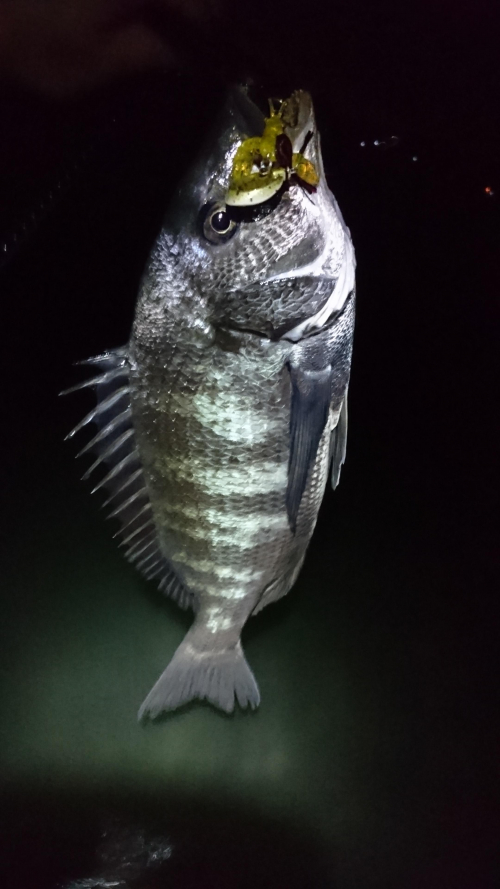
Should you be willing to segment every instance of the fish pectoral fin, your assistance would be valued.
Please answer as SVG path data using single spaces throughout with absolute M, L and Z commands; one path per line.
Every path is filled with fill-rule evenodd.
M 337 425 L 332 431 L 330 447 L 330 458 L 332 462 L 331 475 L 331 483 L 334 490 L 338 486 L 341 469 L 345 461 L 346 453 L 348 418 L 347 396 L 346 392 L 341 409 Z
M 294 343 L 288 363 L 291 381 L 290 449 L 286 502 L 291 529 L 295 533 L 297 517 L 309 474 L 315 463 L 319 446 L 330 412 L 337 413 L 346 397 L 349 379 L 355 306 L 354 290 L 352 291 L 340 312 L 325 327 Z M 347 406 L 339 419 L 340 427 L 334 440 L 330 442 L 330 454 L 334 460 L 334 479 L 338 482 L 338 475 L 345 456 L 345 437 L 347 421 Z
M 260 704 L 260 695 L 256 681 L 244 655 L 240 642 L 230 648 L 219 651 L 201 651 L 196 649 L 187 636 L 178 648 L 169 664 L 157 681 L 143 703 L 138 714 L 138 720 L 148 717 L 154 719 L 162 712 L 176 709 L 195 699 L 205 700 L 227 713 L 233 712 L 236 700 L 240 707 L 255 709 Z
M 310 470 L 314 466 L 319 444 L 327 422 L 331 399 L 332 377 L 332 369 L 331 365 L 319 370 L 306 369 L 291 365 L 290 370 L 292 389 L 290 427 L 290 445 L 286 502 L 289 521 L 293 532 L 295 533 L 297 517 Z

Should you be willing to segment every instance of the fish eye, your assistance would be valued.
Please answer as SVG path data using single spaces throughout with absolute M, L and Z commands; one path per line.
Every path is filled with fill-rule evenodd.
M 202 227 L 204 236 L 210 243 L 219 244 L 226 242 L 234 235 L 238 227 L 237 223 L 233 220 L 225 205 L 221 201 L 207 205 L 202 211 Z
M 220 209 L 213 213 L 210 218 L 210 225 L 214 231 L 220 234 L 227 234 L 233 224 L 227 211 Z

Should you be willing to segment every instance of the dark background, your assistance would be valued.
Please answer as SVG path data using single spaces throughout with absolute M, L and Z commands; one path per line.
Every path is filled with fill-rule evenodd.
M 178 62 L 140 62 L 72 84 L 52 54 L 33 75 L 22 42 L 0 84 L 0 279 L 2 314 L 3 626 L 3 855 L 8 889 L 40 889 L 91 875 L 103 811 L 170 835 L 175 852 L 156 882 L 133 882 L 133 886 L 292 886 L 491 889 L 499 884 L 497 466 L 500 147 L 498 20 L 495 4 L 363 2 L 268 4 L 259 1 L 236 9 L 224 5 L 208 20 L 141 4 L 127 13 L 178 53 Z M 90 403 L 82 397 L 58 401 L 57 392 L 79 379 L 71 363 L 127 341 L 139 279 L 170 194 L 199 146 L 230 81 L 251 75 L 264 96 L 306 87 L 313 93 L 329 182 L 353 235 L 358 261 L 358 311 L 351 387 L 348 457 L 337 493 L 327 492 L 311 551 L 295 592 L 248 628 L 249 649 L 265 637 L 259 672 L 273 671 L 286 651 L 295 665 L 292 685 L 267 689 L 250 755 L 258 775 L 261 745 L 276 743 L 291 758 L 281 817 L 271 815 L 265 791 L 251 800 L 237 788 L 247 748 L 230 747 L 224 791 L 218 779 L 178 783 L 175 769 L 160 787 L 153 780 L 106 778 L 90 757 L 71 781 L 66 766 L 78 747 L 60 709 L 61 749 L 48 765 L 43 731 L 29 714 L 36 691 L 38 649 L 47 663 L 70 625 L 81 654 L 83 683 L 90 627 L 78 635 L 87 605 L 70 606 L 57 579 L 59 570 L 85 584 L 135 585 L 127 604 L 132 624 L 142 596 L 159 624 L 184 620 L 121 562 L 73 461 L 74 447 L 61 441 Z M 242 746 L 253 716 L 222 721 L 202 710 L 205 722 L 182 724 L 201 757 L 212 717 L 227 738 L 237 725 Z M 356 714 L 342 727 L 344 742 L 337 746 L 337 669 Z M 119 711 L 130 735 L 144 731 L 134 724 L 134 707 L 148 687 L 148 678 Z M 289 697 L 291 716 L 275 722 L 271 742 L 265 721 L 280 695 Z M 119 624 L 108 623 L 120 651 L 120 595 L 103 605 Z M 96 745 L 105 734 L 106 707 L 95 714 Z M 177 729 L 168 721 L 152 728 L 157 736 Z M 131 677 L 140 669 L 132 654 L 127 662 Z M 306 792 L 310 768 L 319 787 Z M 43 708 L 56 706 L 47 689 Z M 108 657 L 105 641 L 97 659 Z

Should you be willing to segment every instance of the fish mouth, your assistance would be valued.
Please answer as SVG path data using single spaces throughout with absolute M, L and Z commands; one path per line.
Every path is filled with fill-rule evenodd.
M 232 115 L 240 132 L 245 133 L 249 136 L 260 136 L 263 130 L 265 123 L 265 116 L 262 111 L 249 95 L 249 85 L 245 84 L 239 84 L 231 88 L 228 99 L 228 104 Z
M 300 151 L 308 133 L 312 132 L 312 137 L 306 149 L 305 154 L 317 167 L 321 179 L 323 168 L 321 161 L 321 155 L 312 99 L 310 93 L 304 90 L 294 90 L 289 99 L 283 100 L 281 98 L 271 99 L 278 107 L 284 101 L 287 106 L 286 117 L 286 134 L 289 136 L 294 153 Z M 229 95 L 229 104 L 232 114 L 241 133 L 248 137 L 262 135 L 266 117 L 270 113 L 267 106 L 264 112 L 250 94 L 250 86 L 246 84 L 239 84 L 231 89 Z
M 317 136 L 317 132 L 312 100 L 311 96 L 307 91 L 301 90 L 293 91 L 290 101 L 293 101 L 295 110 L 294 119 L 287 128 L 287 133 L 292 143 L 293 151 L 299 151 L 309 132 L 312 133 L 312 154 L 317 154 L 314 150 L 314 141 Z
M 269 109 L 265 118 L 244 87 L 234 88 L 230 98 L 232 119 L 236 119 L 239 137 L 235 154 L 228 157 L 231 164 L 229 181 L 224 198 L 226 210 L 234 222 L 255 222 L 270 214 L 280 203 L 291 187 L 299 187 L 310 195 L 316 192 L 323 171 L 318 162 L 320 158 L 319 139 L 316 128 L 311 95 L 304 90 L 295 90 L 287 100 L 269 98 Z

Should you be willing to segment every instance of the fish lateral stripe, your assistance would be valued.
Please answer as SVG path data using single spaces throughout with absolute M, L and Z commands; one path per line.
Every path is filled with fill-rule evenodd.
M 250 521 L 242 523 L 239 516 L 237 522 L 234 516 L 231 522 L 228 515 L 224 515 L 224 526 L 213 525 L 207 521 L 207 514 L 201 515 L 199 523 L 186 527 L 185 523 L 178 522 L 178 512 L 168 514 L 168 526 L 170 532 L 175 532 L 194 541 L 223 545 L 240 551 L 251 550 L 255 547 L 257 541 L 261 543 L 274 534 L 276 530 L 285 531 L 288 527 L 287 519 L 281 515 L 275 517 L 271 515 L 259 513 L 253 516 Z M 225 531 L 224 527 L 231 529 Z M 171 517 L 177 516 L 177 520 Z
M 196 418 L 198 422 L 226 441 L 246 444 L 250 446 L 256 443 L 262 443 L 264 435 L 271 440 L 273 435 L 282 426 L 279 418 L 274 420 L 268 417 L 261 421 L 249 407 L 241 403 L 241 397 L 225 391 L 218 394 L 208 393 L 195 396 L 192 403 L 192 408 L 196 413 Z
M 238 535 L 247 537 L 254 536 L 261 530 L 277 533 L 289 527 L 285 513 L 275 511 L 265 512 L 254 510 L 249 513 L 245 510 L 236 517 L 232 511 L 218 509 L 214 507 L 206 506 L 202 510 L 187 503 L 178 503 L 174 504 L 170 502 L 164 506 L 168 518 L 169 526 L 173 527 L 172 516 L 179 516 L 186 517 L 191 520 L 191 535 L 203 537 L 205 532 L 209 533 L 213 528 L 214 534 L 219 529 L 224 532 L 237 530 Z
M 209 560 L 197 560 L 190 558 L 186 552 L 174 552 L 172 555 L 172 560 L 185 566 L 191 571 L 195 571 L 200 574 L 209 575 L 213 575 L 221 580 L 228 580 L 238 583 L 244 583 L 253 581 L 256 577 L 260 576 L 261 572 L 254 569 L 238 569 L 232 566 L 219 565 Z
M 276 491 L 285 490 L 287 478 L 287 468 L 284 462 L 275 462 L 267 460 L 255 461 L 250 465 L 243 465 L 235 467 L 229 466 L 224 467 L 214 466 L 207 460 L 199 460 L 194 470 L 190 459 L 165 459 L 165 469 L 175 478 L 193 483 L 199 489 L 206 492 L 215 497 L 219 494 L 226 495 L 236 494 L 243 499 Z

